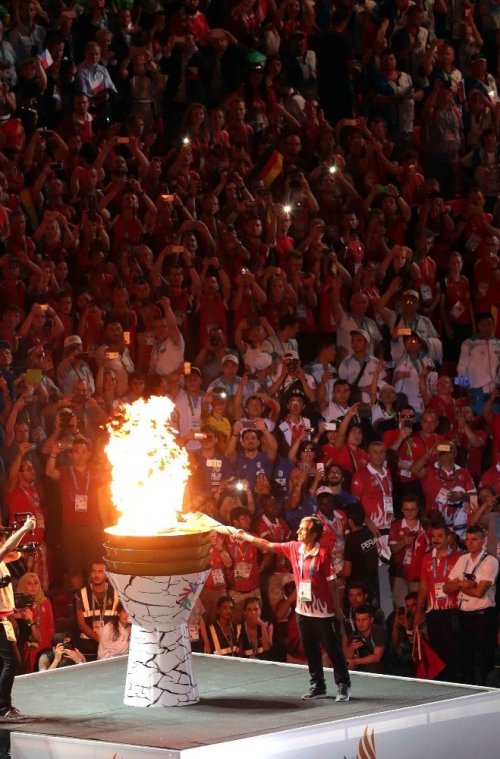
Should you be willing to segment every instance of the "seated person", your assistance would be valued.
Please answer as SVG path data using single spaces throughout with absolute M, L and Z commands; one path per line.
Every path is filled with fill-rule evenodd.
M 356 631 L 348 633 L 343 639 L 343 648 L 350 671 L 354 669 L 362 672 L 383 673 L 384 669 L 382 658 L 384 654 L 386 641 L 386 633 L 383 627 L 374 624 L 375 611 L 368 603 L 357 608 L 354 615 L 355 617 Z
M 38 662 L 38 671 L 44 671 L 85 663 L 85 656 L 74 646 L 68 633 L 55 633 L 52 642 L 52 646 L 51 650 L 47 650 L 40 655 Z
M 272 627 L 261 619 L 261 600 L 257 597 L 250 597 L 245 599 L 243 606 L 243 622 L 238 640 L 239 654 L 242 658 L 262 659 L 266 658 L 265 654 L 271 647 Z
M 127 654 L 129 649 L 131 630 L 131 623 L 127 612 L 120 601 L 116 607 L 116 616 L 112 617 L 103 627 L 100 635 L 97 653 L 97 659 L 105 659 L 120 655 Z

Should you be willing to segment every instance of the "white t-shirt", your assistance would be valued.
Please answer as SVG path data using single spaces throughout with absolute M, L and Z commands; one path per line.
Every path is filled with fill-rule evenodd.
M 481 610 L 495 606 L 495 593 L 496 589 L 495 585 L 499 568 L 498 559 L 484 552 L 472 560 L 470 553 L 464 554 L 459 558 L 449 574 L 449 581 L 465 579 L 463 573 L 475 573 L 476 583 L 485 580 L 492 583 L 482 598 L 477 598 L 469 596 L 462 592 L 459 592 L 458 599 L 461 611 L 469 612 Z
M 184 338 L 181 336 L 179 341 L 176 345 L 170 337 L 161 343 L 155 342 L 152 349 L 149 368 L 151 374 L 155 373 L 163 377 L 168 375 L 180 367 L 184 359 L 184 353 L 185 347 Z

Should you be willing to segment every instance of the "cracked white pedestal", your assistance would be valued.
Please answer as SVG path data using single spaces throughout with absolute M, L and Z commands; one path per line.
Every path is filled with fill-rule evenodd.
M 140 707 L 165 707 L 189 705 L 199 702 L 198 688 L 194 678 L 191 649 L 187 621 L 206 580 L 209 570 L 185 575 L 159 576 L 144 576 L 122 575 L 108 572 L 107 577 L 117 592 L 132 621 L 132 628 L 124 700 L 125 705 Z

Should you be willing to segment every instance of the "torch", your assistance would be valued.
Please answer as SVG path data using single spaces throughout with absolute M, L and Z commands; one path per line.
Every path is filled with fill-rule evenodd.
M 121 416 L 108 425 L 110 439 L 105 450 L 112 467 L 111 496 L 120 516 L 116 525 L 106 528 L 104 548 L 108 579 L 118 594 L 132 621 L 132 628 L 124 700 L 125 705 L 148 707 L 182 706 L 199 702 L 198 690 L 193 671 L 191 648 L 188 631 L 188 618 L 208 576 L 210 559 L 210 528 L 179 520 L 177 514 L 182 511 L 185 486 L 189 473 L 187 452 L 176 444 L 170 420 L 174 406 L 167 397 L 153 397 L 146 401 L 141 399 L 130 405 L 124 405 Z

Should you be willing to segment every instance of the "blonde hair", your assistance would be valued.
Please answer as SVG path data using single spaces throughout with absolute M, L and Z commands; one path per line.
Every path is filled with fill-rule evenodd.
M 45 601 L 46 597 L 43 591 L 41 584 L 40 579 L 36 573 L 28 572 L 20 577 L 17 587 L 17 592 L 27 594 L 27 585 L 28 581 L 34 578 L 38 581 L 39 590 L 35 597 L 35 602 L 41 604 Z

